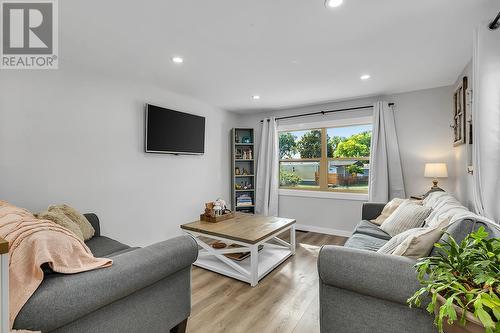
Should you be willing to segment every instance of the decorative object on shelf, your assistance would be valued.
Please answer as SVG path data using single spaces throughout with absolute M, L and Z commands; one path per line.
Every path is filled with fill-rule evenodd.
M 234 217 L 234 213 L 227 209 L 226 202 L 222 199 L 218 198 L 216 201 L 212 202 L 205 203 L 205 213 L 200 215 L 200 220 L 211 222 L 218 222 L 229 219 Z
M 223 249 L 227 247 L 227 244 L 226 244 L 222 242 L 218 241 L 216 242 L 211 244 L 212 248 L 217 249 Z
M 243 168 L 242 173 L 242 175 L 249 175 L 249 173 L 247 169 L 245 168 Z
M 462 81 L 456 89 L 454 95 L 454 106 L 453 123 L 451 126 L 454 131 L 454 146 L 457 146 L 466 143 L 466 136 L 467 126 L 466 122 L 467 118 L 467 92 L 468 80 L 466 76 L 465 76 Z
M 241 175 L 241 172 L 239 167 L 235 167 L 235 175 Z M 246 169 L 243 169 L 243 173 L 245 170 Z
M 235 136 L 235 143 L 240 143 L 240 138 L 237 136 Z
M 253 154 L 252 149 L 247 149 L 243 150 L 243 152 L 242 159 L 247 160 L 252 160 L 253 158 Z
M 250 257 L 250 252 L 239 252 L 235 253 L 223 254 L 227 257 L 233 260 L 240 261 L 241 261 L 249 257 Z M 235 244 L 230 244 L 228 248 L 232 249 L 242 247 L 241 245 Z M 259 245 L 258 247 L 258 251 L 261 251 L 264 247 L 264 245 Z
M 241 190 L 242 188 L 243 187 L 239 184 L 235 184 L 235 189 L 237 190 Z
M 242 143 L 246 143 L 248 144 L 252 143 L 251 140 L 251 138 L 247 136 L 243 136 L 245 137 L 242 137 Z
M 438 185 L 438 178 L 447 178 L 448 176 L 446 163 L 426 163 L 425 166 L 424 177 L 429 178 L 433 178 L 433 185 L 428 193 L 430 192 L 439 191 L 445 191 L 436 185 Z
M 499 313 L 500 309 L 500 280 L 499 276 L 500 258 L 500 238 L 488 238 L 488 234 L 482 225 L 477 231 L 470 234 L 461 242 L 457 242 L 453 237 L 449 236 L 446 243 L 440 243 L 433 245 L 440 250 L 439 255 L 421 259 L 415 266 L 418 279 L 423 286 L 407 301 L 410 305 L 421 306 L 422 300 L 431 300 L 427 307 L 428 312 L 434 314 L 439 333 L 470 332 L 498 332 L 500 325 Z
M 235 159 L 242 159 L 243 157 L 243 151 L 240 149 L 236 149 L 235 154 Z

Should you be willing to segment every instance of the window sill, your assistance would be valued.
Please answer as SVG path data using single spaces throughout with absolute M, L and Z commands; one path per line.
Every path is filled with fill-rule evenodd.
M 350 193 L 329 191 L 309 190 L 282 189 L 279 189 L 279 195 L 282 196 L 305 197 L 312 198 L 323 198 L 334 199 L 345 200 L 368 201 L 368 194 L 362 193 Z

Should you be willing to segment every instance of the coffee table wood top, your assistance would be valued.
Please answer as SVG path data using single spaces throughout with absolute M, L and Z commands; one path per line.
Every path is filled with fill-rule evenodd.
M 209 235 L 216 236 L 246 243 L 253 244 L 257 243 L 262 240 L 279 231 L 297 222 L 293 219 L 274 217 L 262 216 L 250 214 L 236 213 L 235 218 L 215 223 L 203 221 L 197 221 L 190 223 L 181 225 L 182 229 Z

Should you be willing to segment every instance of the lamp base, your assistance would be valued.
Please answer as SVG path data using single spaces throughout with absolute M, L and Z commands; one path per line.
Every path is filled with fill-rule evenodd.
M 438 186 L 438 181 L 439 180 L 435 179 L 432 181 L 433 185 L 429 191 L 428 193 L 433 192 L 440 191 L 444 191 L 443 189 Z

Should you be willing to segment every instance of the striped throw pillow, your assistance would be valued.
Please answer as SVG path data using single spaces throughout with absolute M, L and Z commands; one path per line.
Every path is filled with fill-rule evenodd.
M 432 208 L 416 204 L 410 201 L 408 201 L 401 204 L 382 224 L 379 228 L 387 233 L 392 237 L 410 229 L 422 227 L 426 219 L 432 211 Z

